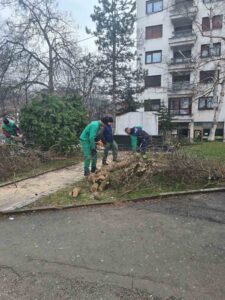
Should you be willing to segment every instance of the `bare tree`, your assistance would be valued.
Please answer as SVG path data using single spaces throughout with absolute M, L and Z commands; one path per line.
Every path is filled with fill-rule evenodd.
M 216 7 L 215 3 L 209 3 L 205 5 L 207 11 L 206 24 L 203 23 L 203 20 L 200 21 L 194 20 L 194 24 L 197 32 L 201 34 L 204 37 L 208 38 L 209 42 L 207 59 L 202 60 L 202 53 L 199 53 L 198 57 L 195 58 L 196 67 L 196 71 L 206 67 L 207 65 L 211 70 L 213 62 L 214 70 L 214 74 L 211 79 L 211 83 L 203 90 L 200 88 L 199 90 L 200 83 L 196 87 L 196 98 L 212 95 L 213 99 L 213 114 L 210 131 L 208 138 L 209 141 L 214 141 L 215 139 L 216 131 L 220 117 L 222 108 L 224 104 L 225 86 L 225 55 L 220 48 L 219 53 L 215 48 L 215 43 L 220 43 L 225 41 L 225 36 L 224 38 L 223 32 L 219 35 L 217 30 L 215 34 L 214 27 L 218 28 L 223 28 L 225 25 L 224 18 L 224 14 L 219 14 L 218 16 L 219 11 Z
M 62 72 L 67 68 L 74 68 L 78 53 L 78 48 L 76 44 L 76 32 L 70 20 L 68 20 L 67 16 L 57 11 L 55 0 L 20 0 L 19 2 L 15 0 L 3 0 L 1 4 L 15 6 L 16 15 L 7 20 L 1 44 L 1 49 L 13 48 L 13 54 L 8 74 L 4 74 L 6 79 L 7 75 L 11 81 L 16 81 L 19 86 L 24 86 L 28 89 L 37 86 L 47 89 L 51 94 L 62 81 Z
M 204 16 L 204 20 L 196 18 L 199 9 L 197 1 L 195 7 L 192 1 L 182 0 L 176 0 L 176 5 L 172 8 L 184 16 L 188 24 L 192 25 L 193 32 L 198 36 L 199 34 L 204 37 L 205 49 L 202 48 L 197 51 L 192 51 L 191 57 L 186 57 L 185 52 L 179 51 L 180 58 L 186 63 L 186 67 L 191 70 L 194 77 L 191 87 L 193 95 L 193 99 L 192 101 L 195 106 L 201 97 L 212 97 L 213 99 L 211 106 L 213 112 L 210 119 L 211 125 L 210 132 L 208 138 L 209 141 L 214 141 L 216 132 L 221 115 L 221 111 L 224 103 L 225 83 L 224 84 L 225 76 L 225 54 L 218 48 L 214 45 L 225 41 L 224 31 L 213 29 L 220 29 L 225 26 L 224 17 L 218 8 L 216 2 L 212 1 L 205 3 L 205 7 L 208 14 Z M 211 73 L 205 81 L 201 79 L 199 75 L 201 71 L 212 71 Z M 203 54 L 205 50 L 206 54 Z M 178 75 L 179 71 L 177 71 Z

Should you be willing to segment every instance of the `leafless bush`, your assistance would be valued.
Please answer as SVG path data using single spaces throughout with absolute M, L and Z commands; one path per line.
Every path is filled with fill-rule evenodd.
M 43 155 L 39 153 L 34 151 L 22 148 L 15 145 L 1 145 L 0 148 L 0 181 L 2 181 L 11 177 L 18 173 L 25 171 L 31 170 L 33 168 L 37 167 L 43 159 Z
M 218 162 L 211 160 L 201 159 L 198 157 L 192 157 L 194 156 L 189 154 L 176 151 L 178 152 L 170 153 L 167 157 L 167 166 L 163 172 L 165 176 L 166 175 L 180 182 L 191 183 L 195 183 L 205 181 L 211 182 L 216 181 L 223 181 L 225 178 L 225 165 L 221 164 Z

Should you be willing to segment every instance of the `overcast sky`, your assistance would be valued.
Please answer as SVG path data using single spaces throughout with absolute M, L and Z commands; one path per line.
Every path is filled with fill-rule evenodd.
M 98 0 L 58 0 L 60 10 L 67 11 L 72 14 L 72 16 L 75 21 L 79 26 L 79 39 L 83 39 L 89 36 L 85 34 L 85 29 L 86 25 L 89 28 L 94 28 L 94 24 L 90 18 L 90 14 L 93 13 L 93 9 L 94 5 L 98 4 Z M 94 41 L 95 40 L 91 39 L 90 40 L 80 43 L 81 46 L 90 48 L 88 49 L 90 50 L 94 50 Z
M 79 35 L 78 39 L 81 40 L 89 37 L 90 36 L 86 34 L 85 29 L 86 26 L 91 29 L 92 29 L 96 28 L 90 17 L 91 13 L 93 13 L 93 11 L 94 5 L 98 4 L 98 0 L 58 0 L 59 8 L 60 11 L 65 11 L 71 14 L 75 22 L 79 27 L 78 31 Z M 94 39 L 91 39 L 80 43 L 81 46 L 87 48 L 91 51 L 95 51 L 96 49 L 94 41 Z M 10 16 L 11 12 L 9 9 L 5 9 L 1 11 L 0 12 L 0 25 L 1 27 L 1 22 L 3 22 L 6 18 Z

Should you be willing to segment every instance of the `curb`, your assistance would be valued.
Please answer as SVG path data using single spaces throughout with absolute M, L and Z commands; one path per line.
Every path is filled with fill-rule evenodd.
M 99 202 L 91 203 L 87 204 L 69 205 L 60 207 L 52 206 L 40 207 L 28 209 L 16 210 L 1 212 L 0 211 L 0 216 L 15 215 L 43 212 L 53 211 L 57 211 L 69 209 L 84 208 L 90 208 L 102 206 L 112 206 L 118 204 L 124 204 L 132 202 L 142 202 L 150 200 L 154 200 L 167 198 L 173 196 L 189 195 L 196 194 L 203 194 L 219 192 L 225 192 L 225 187 L 221 187 L 223 188 L 213 188 L 203 189 L 191 190 L 175 192 L 161 193 L 157 195 L 153 195 L 151 196 L 140 198 L 117 201 Z

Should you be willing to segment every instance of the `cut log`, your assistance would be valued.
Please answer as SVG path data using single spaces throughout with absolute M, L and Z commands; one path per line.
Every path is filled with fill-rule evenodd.
M 98 176 L 98 180 L 100 181 L 104 181 L 106 178 L 106 176 L 102 174 Z
M 93 193 L 98 191 L 99 185 L 98 183 L 94 183 L 91 187 L 91 192 Z
M 109 184 L 109 181 L 105 181 L 101 182 L 101 183 L 99 187 L 99 191 L 101 192 L 105 190 Z
M 108 165 L 106 170 L 109 172 L 113 172 L 113 171 L 128 167 L 129 165 L 130 167 L 131 161 L 129 160 L 124 160 L 126 161 L 122 161 L 114 164 L 110 166 L 109 167 Z
M 88 181 L 93 184 L 95 183 L 95 176 L 97 176 L 93 173 L 88 176 Z
M 82 188 L 77 187 L 79 188 L 74 188 L 72 192 L 71 191 L 70 196 L 72 196 L 74 198 L 78 197 L 79 193 L 80 195 L 81 189 Z

